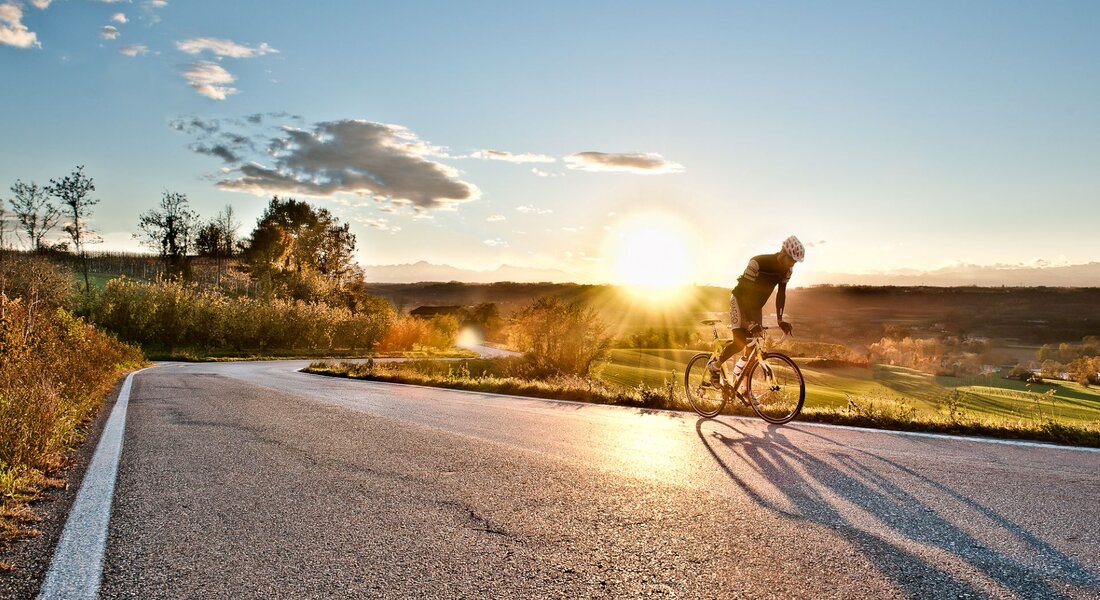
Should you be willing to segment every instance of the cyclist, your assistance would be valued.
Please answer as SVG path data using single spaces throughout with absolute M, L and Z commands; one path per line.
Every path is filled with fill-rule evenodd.
M 792 275 L 794 263 L 804 261 L 805 247 L 793 234 L 784 241 L 779 253 L 758 255 L 750 259 L 744 273 L 739 277 L 737 286 L 732 290 L 730 300 L 730 315 L 734 341 L 724 348 L 718 361 L 710 360 L 707 365 L 711 374 L 712 385 L 721 386 L 721 365 L 741 349 L 747 350 L 736 363 L 731 380 L 736 381 L 745 365 L 752 350 L 748 345 L 749 336 L 755 334 L 762 321 L 762 308 L 777 286 L 776 313 L 780 328 L 786 334 L 792 334 L 793 327 L 783 319 L 786 285 Z

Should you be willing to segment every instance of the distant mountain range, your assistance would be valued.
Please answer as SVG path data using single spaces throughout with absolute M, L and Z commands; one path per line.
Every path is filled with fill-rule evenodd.
M 821 284 L 848 285 L 945 286 L 1009 286 L 1100 287 L 1100 261 L 1074 265 L 1052 266 L 1040 262 L 1032 265 L 976 265 L 962 264 L 929 271 L 902 270 L 865 274 L 836 273 L 807 271 L 804 276 L 796 276 L 794 284 L 798 286 Z M 412 264 L 382 265 L 368 265 L 363 267 L 367 280 L 380 283 L 402 283 L 458 281 L 471 283 L 514 282 L 589 283 L 566 271 L 502 265 L 492 270 L 474 270 L 420 261 Z

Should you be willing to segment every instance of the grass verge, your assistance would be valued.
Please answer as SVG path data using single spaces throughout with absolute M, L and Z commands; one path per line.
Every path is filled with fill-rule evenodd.
M 27 504 L 42 497 L 45 491 L 61 483 L 57 476 L 70 461 L 73 448 L 85 438 L 87 424 L 98 412 L 111 389 L 125 372 L 141 366 L 145 361 L 137 348 L 121 343 L 62 308 L 40 311 L 21 300 L 10 300 L 0 294 L 0 431 L 0 544 L 35 533 L 33 525 L 37 519 Z
M 170 350 L 146 350 L 146 356 L 152 361 L 198 362 L 221 362 L 244 361 L 279 360 L 359 359 L 376 358 L 441 359 L 474 359 L 480 356 L 475 352 L 461 349 L 447 350 L 395 351 L 378 351 L 374 352 L 330 350 L 307 352 L 290 350 L 286 351 L 263 351 L 259 350 L 235 352 L 221 351 L 206 351 L 195 349 L 174 349 Z
M 491 374 L 492 359 L 441 364 L 430 361 L 413 361 L 402 363 L 377 363 L 373 369 L 362 363 L 316 361 L 302 371 L 316 374 L 393 383 L 412 384 L 454 389 L 655 409 L 691 411 L 681 387 L 672 380 L 665 380 L 663 385 L 638 384 L 632 387 L 625 387 L 590 378 L 571 376 L 532 379 Z M 1100 447 L 1100 423 L 1069 423 L 1046 419 L 1017 419 L 977 413 L 963 405 L 959 396 L 947 403 L 941 412 L 932 413 L 918 410 L 909 399 L 876 394 L 847 394 L 847 406 L 805 406 L 797 420 L 867 428 L 1015 439 L 1094 447 Z M 741 405 L 727 405 L 727 414 L 752 415 L 751 410 Z

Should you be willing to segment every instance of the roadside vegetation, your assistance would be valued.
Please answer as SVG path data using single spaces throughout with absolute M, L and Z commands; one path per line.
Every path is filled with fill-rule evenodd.
M 67 461 L 71 449 L 85 436 L 85 424 L 96 415 L 109 391 L 122 374 L 143 364 L 141 351 L 101 331 L 73 313 L 74 275 L 41 258 L 0 258 L 0 424 L 0 542 L 33 532 L 34 514 L 25 504 L 59 481 L 54 478 Z

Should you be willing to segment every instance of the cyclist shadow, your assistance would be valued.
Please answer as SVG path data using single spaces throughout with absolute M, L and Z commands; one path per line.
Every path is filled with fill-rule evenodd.
M 750 499 L 763 507 L 797 521 L 815 523 L 832 528 L 879 567 L 880 572 L 911 596 L 924 596 L 936 589 L 980 597 L 988 595 L 914 551 L 921 547 L 945 552 L 954 557 L 965 570 L 972 570 L 1022 597 L 1067 598 L 1065 585 L 1092 590 L 1100 580 L 1080 564 L 1012 521 L 957 491 L 896 462 L 861 449 L 855 449 L 803 430 L 798 432 L 836 445 L 844 451 L 813 455 L 790 442 L 775 425 L 756 436 L 727 422 L 701 419 L 695 424 L 698 437 L 726 474 Z M 992 549 L 992 545 L 1024 548 L 1015 555 L 1027 555 L 1034 563 L 1029 565 L 1008 554 Z M 972 533 L 980 524 L 982 540 Z M 743 465 L 751 468 L 756 476 L 743 472 Z M 703 423 L 712 423 L 704 433 Z

